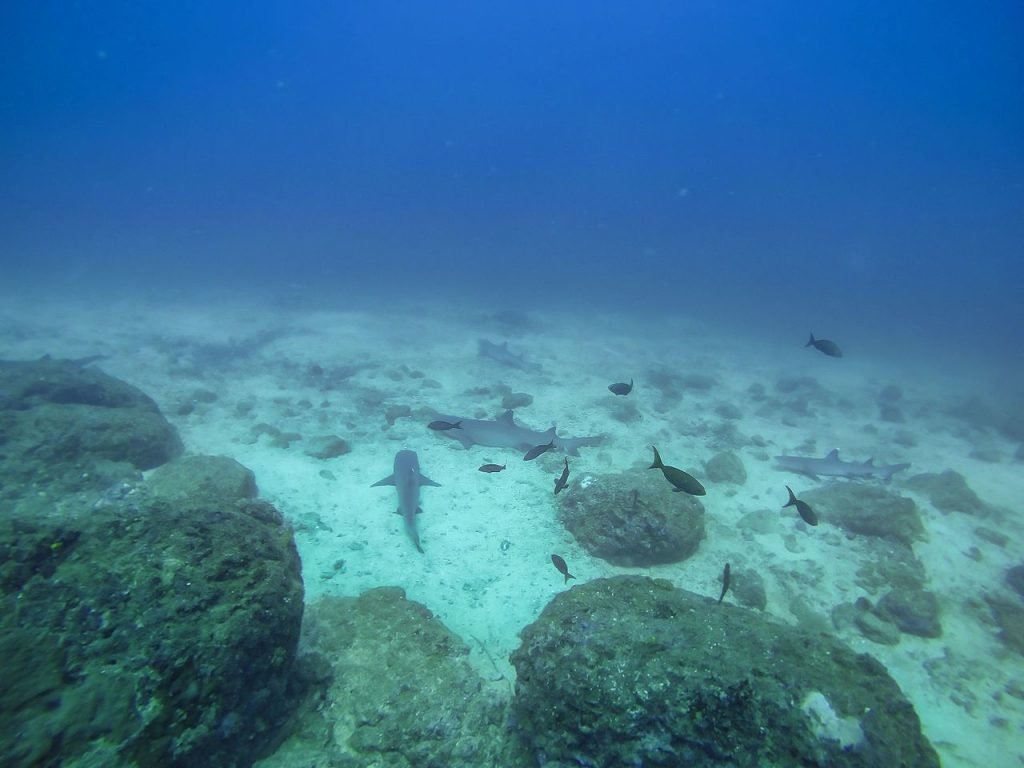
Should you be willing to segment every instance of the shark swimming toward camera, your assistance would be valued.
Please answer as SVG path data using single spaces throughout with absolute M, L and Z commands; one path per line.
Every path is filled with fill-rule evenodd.
M 375 483 L 370 487 L 392 485 L 396 487 L 399 501 L 397 512 L 402 516 L 407 534 L 419 552 L 423 553 L 416 527 L 416 515 L 422 512 L 419 503 L 420 487 L 425 485 L 438 487 L 441 485 L 421 473 L 416 453 L 411 450 L 401 450 L 394 457 L 393 474 Z
M 555 425 L 544 431 L 537 431 L 521 426 L 515 422 L 513 410 L 506 410 L 498 419 L 488 420 L 481 420 L 442 415 L 437 417 L 445 421 L 461 423 L 461 428 L 437 433 L 457 440 L 466 448 L 476 445 L 500 448 L 510 448 L 524 451 L 550 442 L 552 449 L 562 451 L 571 456 L 578 456 L 580 447 L 601 445 L 604 436 L 576 437 L 558 437 Z
M 834 449 L 822 458 L 782 455 L 774 457 L 779 469 L 808 476 L 816 479 L 820 476 L 839 477 L 850 479 L 864 479 L 879 478 L 887 482 L 891 479 L 893 475 L 908 468 L 911 464 L 905 463 L 886 465 L 875 465 L 872 459 L 862 462 L 848 462 L 840 460 L 838 449 Z

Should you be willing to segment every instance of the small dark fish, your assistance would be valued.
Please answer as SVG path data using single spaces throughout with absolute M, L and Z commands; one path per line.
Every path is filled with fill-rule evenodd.
M 783 507 L 795 506 L 802 519 L 809 525 L 814 526 L 818 525 L 818 517 L 808 503 L 798 499 L 790 488 L 786 486 L 789 496 L 789 500 Z
M 624 383 L 615 383 L 608 386 L 609 391 L 616 395 L 623 396 L 630 394 L 633 388 L 633 380 L 632 377 L 628 385 Z
M 429 429 L 437 431 L 446 431 L 454 429 L 462 429 L 462 421 L 454 422 L 455 423 L 441 420 L 435 420 L 427 425 Z
M 506 464 L 499 465 L 492 463 L 488 463 L 490 464 L 485 464 L 478 468 L 480 472 L 489 473 L 495 473 L 500 472 L 506 469 Z
M 554 493 L 556 495 L 567 486 L 567 483 L 569 475 L 569 467 L 566 457 L 564 468 L 559 478 L 554 481 Z
M 535 446 L 526 453 L 523 458 L 524 461 L 529 461 L 534 459 L 546 452 L 550 450 L 554 447 L 553 440 L 547 444 Z
M 702 484 L 689 474 L 682 470 L 664 464 L 656 447 L 652 446 L 654 453 L 654 460 L 649 469 L 660 469 L 665 477 L 674 487 L 674 491 L 680 491 L 699 496 L 705 495 L 706 491 Z
M 722 590 L 718 599 L 718 603 L 722 602 L 730 586 L 730 579 L 731 575 L 730 564 L 726 563 L 723 570 L 722 579 Z
M 569 572 L 566 564 L 563 558 L 556 554 L 552 554 L 551 557 L 552 562 L 556 568 L 565 578 L 564 583 L 567 583 L 569 579 L 575 579 L 576 577 Z
M 842 352 L 838 346 L 833 341 L 822 339 L 816 339 L 811 332 L 809 340 L 804 347 L 812 346 L 821 352 L 828 356 L 838 358 L 843 356 Z

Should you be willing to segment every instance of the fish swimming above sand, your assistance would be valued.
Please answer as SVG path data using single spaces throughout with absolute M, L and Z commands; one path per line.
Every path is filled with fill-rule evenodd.
M 812 332 L 808 341 L 804 347 L 813 347 L 827 356 L 839 358 L 843 357 L 843 353 L 835 342 L 824 339 L 815 339 L 814 335 Z
M 554 494 L 556 495 L 567 486 L 567 483 L 569 475 L 569 465 L 566 457 L 563 471 L 559 477 L 554 480 Z
M 423 475 L 420 469 L 416 453 L 411 450 L 400 450 L 394 458 L 393 473 L 387 477 L 375 483 L 371 487 L 391 485 L 396 487 L 399 502 L 397 513 L 402 516 L 407 534 L 419 552 L 423 552 L 416 526 L 416 515 L 422 512 L 419 504 L 420 488 L 424 486 L 440 487 L 440 484 Z
M 660 469 L 666 479 L 674 486 L 673 490 L 677 492 L 685 492 L 691 495 L 703 496 L 707 493 L 703 485 L 691 475 L 675 467 L 664 464 L 656 447 L 652 446 L 654 453 L 654 461 L 648 469 Z
M 569 579 L 576 579 L 576 577 L 570 573 L 569 573 L 567 565 L 563 558 L 556 554 L 551 554 L 551 560 L 556 568 L 565 578 L 563 583 L 567 583 Z
M 624 396 L 630 394 L 633 388 L 633 380 L 631 377 L 629 384 L 621 382 L 612 384 L 607 387 L 609 391 L 618 396 Z
M 461 423 L 461 429 L 441 431 L 437 434 L 457 440 L 466 448 L 476 445 L 499 448 L 509 448 L 523 451 L 551 442 L 554 450 L 560 450 L 571 456 L 578 456 L 580 447 L 600 445 L 604 440 L 603 436 L 585 437 L 558 437 L 555 425 L 544 431 L 531 430 L 516 423 L 513 411 L 507 410 L 498 418 L 491 420 L 472 419 L 440 414 L 438 418 L 451 423 Z
M 908 468 L 910 463 L 901 463 L 889 465 L 875 465 L 872 459 L 862 462 L 848 462 L 840 460 L 838 449 L 834 449 L 822 458 L 785 455 L 774 456 L 778 468 L 816 479 L 820 476 L 839 477 L 850 479 L 867 479 L 878 478 L 888 482 L 893 475 Z
M 802 519 L 809 525 L 814 526 L 818 526 L 818 517 L 809 504 L 797 498 L 789 486 L 785 486 L 789 496 L 789 501 L 782 507 L 794 506 Z
M 498 465 L 494 463 L 488 463 L 479 467 L 478 471 L 486 473 L 497 473 L 505 470 L 507 466 L 506 464 Z

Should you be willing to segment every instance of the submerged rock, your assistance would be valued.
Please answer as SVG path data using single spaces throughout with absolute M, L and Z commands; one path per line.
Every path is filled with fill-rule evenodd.
M 401 588 L 374 588 L 357 598 L 325 597 L 309 607 L 304 632 L 306 655 L 302 658 L 306 677 L 318 678 L 297 727 L 274 755 L 260 763 L 261 768 L 360 766 L 445 768 L 516 767 L 529 765 L 516 740 L 509 737 L 506 722 L 510 693 L 509 682 L 497 674 L 486 682 L 468 662 L 469 648 L 422 605 L 407 599 Z
M 0 596 L 4 606 L 0 624 L 0 762 L 4 765 L 247 765 L 266 746 L 288 713 L 288 685 L 304 606 L 299 560 L 291 534 L 272 505 L 248 498 L 166 497 L 153 494 L 144 483 L 124 484 L 97 499 L 84 494 L 63 499 L 46 517 L 12 514 L 0 520 Z
M 699 500 L 685 493 L 675 493 L 659 472 L 635 469 L 617 474 L 584 474 L 570 482 L 569 491 L 559 496 L 559 514 L 564 525 L 587 551 L 616 565 L 629 566 L 647 566 L 681 561 L 694 554 L 705 535 L 703 506 Z
M 922 473 L 908 478 L 906 482 L 907 486 L 926 495 L 934 507 L 943 512 L 955 512 L 982 517 L 990 515 L 993 511 L 992 507 L 981 500 L 969 486 L 963 476 L 952 470 L 947 470 L 941 473 Z
M 592 581 L 556 595 L 537 620 L 522 632 L 522 645 L 511 656 L 517 671 L 514 711 L 520 730 L 541 765 L 614 768 L 638 766 L 733 766 L 751 768 L 770 765 L 889 766 L 928 768 L 940 765 L 935 752 L 922 733 L 916 712 L 880 663 L 830 637 L 777 624 L 755 613 L 683 591 L 664 581 L 626 576 Z
M 820 520 L 837 526 L 851 533 L 891 540 L 910 546 L 924 534 L 924 528 L 915 502 L 911 499 L 876 486 L 850 482 L 834 484 L 804 492 L 801 496 L 817 513 Z
M 151 469 L 181 454 L 182 444 L 174 427 L 165 420 L 153 400 L 138 389 L 93 367 L 83 367 L 73 361 L 46 359 L 29 362 L 0 361 L 0 427 L 3 450 L 0 454 L 0 498 L 14 499 L 21 496 L 33 496 L 43 489 L 52 494 L 105 488 L 118 479 L 135 480 L 139 471 Z
M 723 451 L 710 458 L 706 465 L 706 472 L 709 480 L 718 483 L 729 483 L 741 485 L 745 483 L 747 478 L 747 472 L 741 459 L 735 453 L 728 451 Z

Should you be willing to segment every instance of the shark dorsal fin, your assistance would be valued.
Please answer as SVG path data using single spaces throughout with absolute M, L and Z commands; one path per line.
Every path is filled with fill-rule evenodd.
M 497 421 L 504 422 L 508 424 L 514 424 L 514 413 L 511 409 L 505 411 L 502 415 L 498 417 Z
M 865 463 L 865 465 L 870 466 L 874 466 L 874 461 L 873 457 L 870 457 Z
M 826 460 L 830 460 L 839 461 L 839 453 L 838 449 L 832 449 L 825 457 Z

